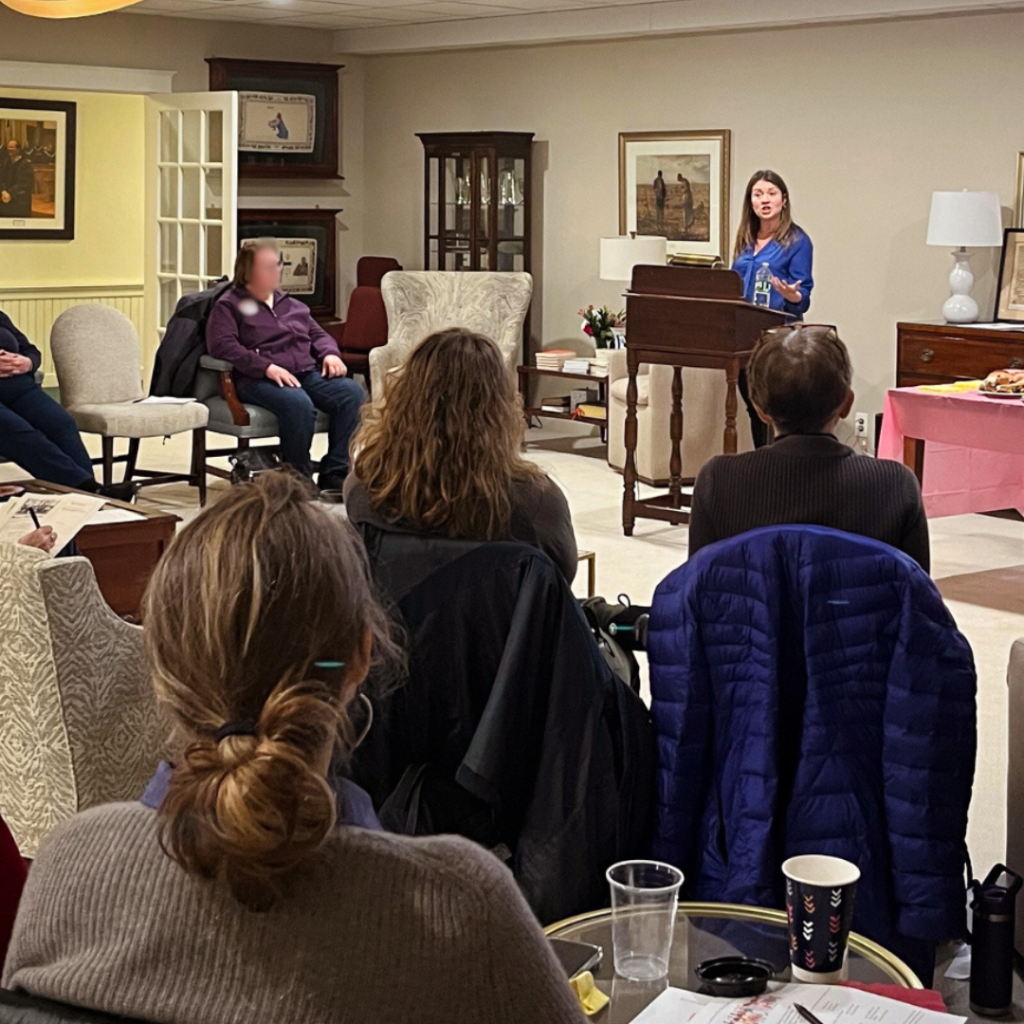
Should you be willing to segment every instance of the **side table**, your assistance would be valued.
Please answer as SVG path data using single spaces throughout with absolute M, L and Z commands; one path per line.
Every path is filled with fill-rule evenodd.
M 543 417 L 568 420 L 599 426 L 602 441 L 607 442 L 607 418 L 602 418 L 583 416 L 576 417 L 571 413 L 557 412 L 529 406 L 529 382 L 532 377 L 549 377 L 583 381 L 598 385 L 599 399 L 598 404 L 603 405 L 607 412 L 608 398 L 607 390 L 608 378 L 587 374 L 568 373 L 557 370 L 542 369 L 534 366 L 521 365 L 517 368 L 519 392 L 522 398 L 525 415 L 529 426 L 531 417 Z

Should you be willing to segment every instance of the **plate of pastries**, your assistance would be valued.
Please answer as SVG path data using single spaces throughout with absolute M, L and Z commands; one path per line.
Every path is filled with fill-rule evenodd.
M 1005 369 L 992 372 L 985 378 L 979 389 L 981 393 L 993 398 L 1024 398 L 1024 370 Z

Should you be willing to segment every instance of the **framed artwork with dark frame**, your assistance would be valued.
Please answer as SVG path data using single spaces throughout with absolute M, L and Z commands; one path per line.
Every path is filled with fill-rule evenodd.
M 1018 227 L 1004 228 L 1004 239 L 1000 262 L 996 300 L 995 321 L 1000 322 L 1024 322 L 1024 228 Z
M 70 240 L 74 238 L 75 214 L 77 104 L 72 102 L 0 98 L 0 240 Z
M 263 238 L 274 238 L 282 253 L 282 289 L 307 304 L 314 317 L 327 320 L 336 318 L 336 210 L 254 209 L 239 209 L 238 214 L 238 238 L 240 247 Z
M 660 235 L 666 237 L 668 256 L 728 257 L 729 246 L 730 129 L 717 130 L 619 133 L 619 234 Z
M 301 178 L 334 179 L 342 177 L 338 172 L 339 138 L 338 73 L 344 65 L 249 60 L 225 58 L 207 58 L 211 91 L 233 90 L 239 92 L 239 134 L 238 157 L 240 178 Z

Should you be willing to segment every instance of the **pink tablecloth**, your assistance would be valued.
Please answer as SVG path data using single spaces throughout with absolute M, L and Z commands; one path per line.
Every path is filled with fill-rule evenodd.
M 906 388 L 889 390 L 886 398 L 882 431 L 877 456 L 903 462 L 905 436 L 925 440 L 923 495 L 928 516 L 937 517 L 1014 508 L 1024 512 L 1024 404 L 1018 399 L 992 399 L 975 392 L 941 393 Z

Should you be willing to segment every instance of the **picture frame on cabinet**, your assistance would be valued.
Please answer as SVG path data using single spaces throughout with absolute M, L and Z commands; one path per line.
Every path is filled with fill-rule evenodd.
M 1004 229 L 1004 239 L 999 268 L 996 298 L 996 309 L 994 319 L 998 322 L 1024 322 L 1024 227 L 1011 227 Z
M 339 72 L 345 65 L 224 58 L 208 58 L 210 90 L 236 90 L 239 94 L 239 131 L 238 162 L 240 178 L 315 179 L 339 179 Z

